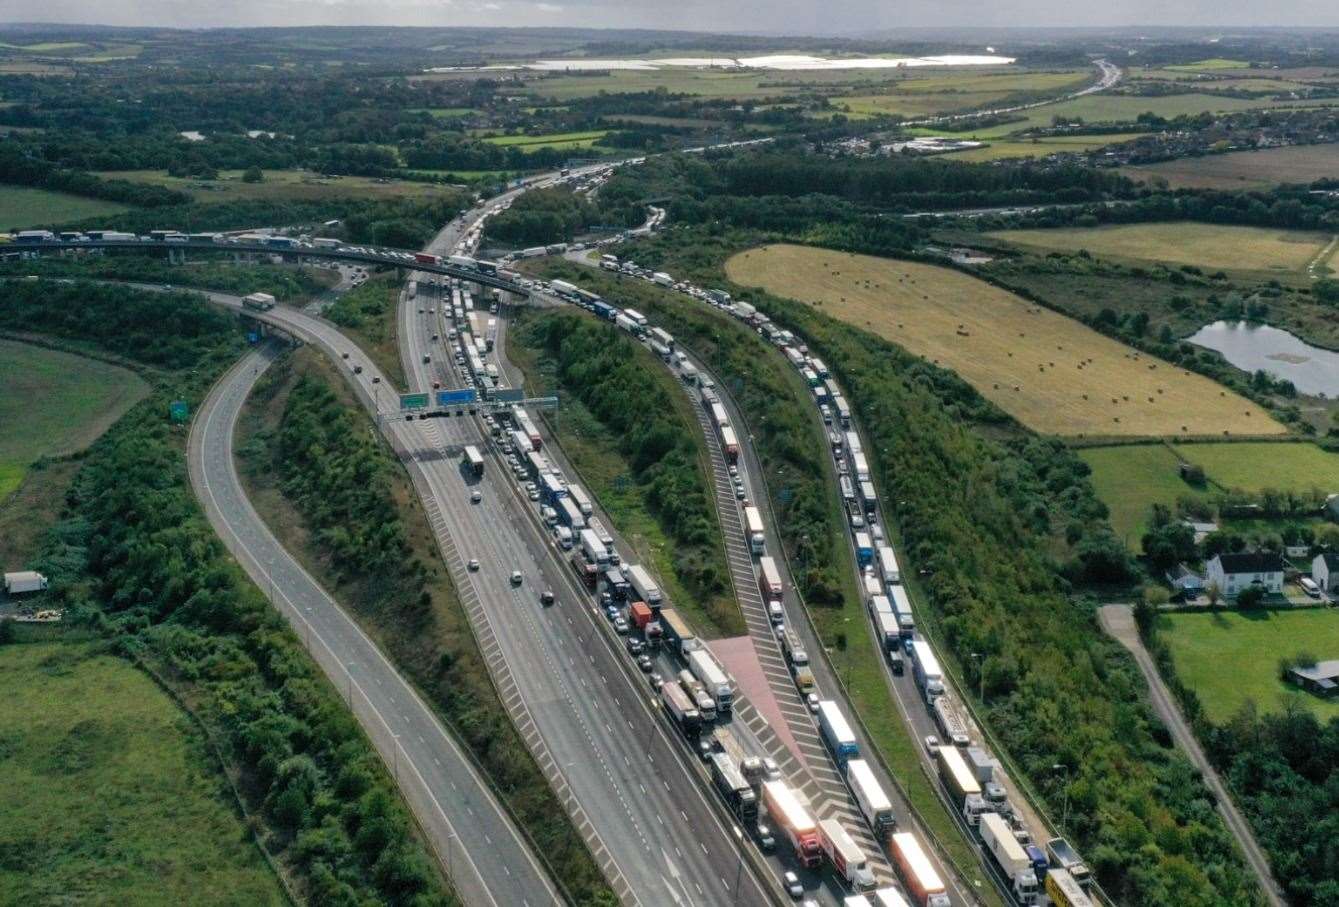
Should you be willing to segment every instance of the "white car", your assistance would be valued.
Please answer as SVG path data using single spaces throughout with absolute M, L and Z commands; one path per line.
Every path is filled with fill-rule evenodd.
M 482 492 L 476 489 L 472 492 L 471 497 L 471 501 L 474 505 L 480 503 L 482 499 Z
M 518 570 L 514 570 L 511 574 L 510 581 L 513 586 L 518 586 L 522 584 L 523 580 L 522 574 Z
M 478 572 L 480 565 L 478 559 L 471 559 L 467 565 L 469 572 Z

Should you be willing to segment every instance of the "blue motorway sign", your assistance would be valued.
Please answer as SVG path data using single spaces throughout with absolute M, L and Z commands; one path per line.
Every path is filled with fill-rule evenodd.
M 466 388 L 453 390 L 438 390 L 436 398 L 437 406 L 448 406 L 452 405 L 474 403 L 477 398 L 476 388 Z

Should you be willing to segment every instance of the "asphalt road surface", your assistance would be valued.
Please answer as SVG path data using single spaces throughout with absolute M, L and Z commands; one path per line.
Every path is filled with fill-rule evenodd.
M 1286 903 L 1272 874 L 1269 863 L 1246 820 L 1240 813 L 1217 772 L 1209 762 L 1142 642 L 1129 605 L 1111 604 L 1099 608 L 1099 620 L 1105 631 L 1130 651 L 1148 683 L 1150 698 L 1155 710 L 1166 724 L 1178 746 L 1200 772 L 1213 795 L 1219 812 L 1240 846 L 1249 865 L 1255 874 L 1268 901 L 1274 907 L 1285 907 Z
M 562 903 L 548 877 L 470 762 L 433 713 L 335 600 L 285 551 L 249 503 L 238 478 L 231 448 L 237 417 L 248 394 L 279 350 L 269 343 L 245 356 L 213 389 L 193 421 L 189 449 L 191 481 L 213 527 L 249 575 L 287 617 L 353 711 L 393 772 L 420 824 L 466 903 L 499 907 L 513 904 L 544 905 Z

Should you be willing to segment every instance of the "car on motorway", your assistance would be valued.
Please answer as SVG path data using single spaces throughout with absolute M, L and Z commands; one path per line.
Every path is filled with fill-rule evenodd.
M 621 614 L 620 610 L 616 605 L 606 603 L 605 606 L 605 612 L 607 617 L 611 622 L 616 620 Z
M 349 352 L 345 351 L 347 352 L 342 352 L 341 356 L 342 358 L 347 360 L 350 356 Z
M 924 736 L 923 740 L 923 744 L 928 754 L 932 756 L 939 747 L 940 743 L 937 736 L 933 734 Z
M 914 651 L 913 638 L 909 637 L 903 638 L 903 647 L 905 655 L 909 657 L 914 657 Z
M 756 825 L 754 830 L 758 845 L 761 850 L 765 852 L 770 852 L 774 850 L 776 845 L 775 839 L 769 826 L 761 822 Z
M 440 381 L 433 381 L 433 390 L 439 390 L 441 387 Z
M 732 478 L 737 478 L 739 475 L 739 471 L 737 465 L 731 463 L 728 468 L 729 473 Z
M 642 655 L 645 651 L 646 645 L 642 640 L 635 637 L 630 637 L 625 640 L 626 647 L 630 655 L 637 656 Z
M 533 489 L 527 492 L 530 501 L 535 502 L 539 501 L 540 495 L 537 489 Z
M 784 873 L 783 878 L 785 888 L 789 896 L 794 900 L 799 900 L 803 895 L 804 890 L 797 874 L 793 871 L 787 871 Z
M 373 376 L 372 381 L 372 383 L 377 384 L 381 383 L 380 382 L 380 376 Z
M 555 601 L 554 591 L 545 589 L 540 596 L 540 601 L 542 605 L 547 606 L 553 605 Z
M 523 581 L 523 577 L 519 570 L 514 570 L 510 576 L 510 581 L 513 586 L 517 586 L 521 585 Z
M 806 697 L 806 703 L 811 714 L 817 714 L 819 710 L 819 704 L 820 700 L 818 694 L 815 692 L 809 692 Z
M 353 372 L 356 374 L 361 374 L 363 370 L 361 365 L 355 365 L 353 368 Z
M 480 490 L 476 489 L 471 494 L 471 503 L 476 504 L 480 503 L 482 499 L 482 494 Z
M 637 656 L 637 664 L 640 670 L 644 673 L 651 673 L 653 666 L 652 658 L 645 654 Z
M 468 562 L 467 567 L 470 572 L 477 572 L 480 567 L 479 561 L 476 559 L 472 559 Z
M 696 751 L 700 760 L 707 763 L 711 758 L 715 750 L 711 737 L 700 737 L 696 743 Z
M 527 493 L 537 491 L 537 485 L 532 481 L 525 483 L 524 488 Z
M 422 363 L 426 364 L 430 363 L 431 359 L 429 354 L 424 354 L 422 358 Z
M 630 626 L 625 618 L 619 616 L 614 619 L 614 628 L 619 635 L 627 635 L 630 631 Z
M 772 781 L 781 780 L 782 774 L 777 763 L 771 757 L 767 757 L 762 760 L 765 775 L 768 781 Z

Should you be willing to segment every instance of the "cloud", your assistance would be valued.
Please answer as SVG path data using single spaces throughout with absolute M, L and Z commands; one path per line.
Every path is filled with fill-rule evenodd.
M 563 6 L 551 3 L 543 2 L 535 4 L 535 8 L 539 11 L 552 14 L 561 13 L 564 8 Z

